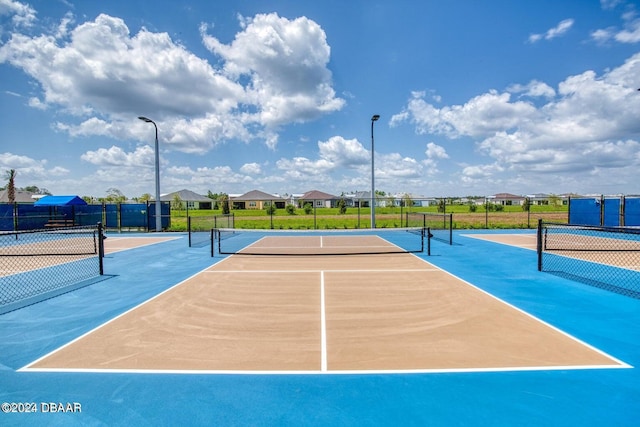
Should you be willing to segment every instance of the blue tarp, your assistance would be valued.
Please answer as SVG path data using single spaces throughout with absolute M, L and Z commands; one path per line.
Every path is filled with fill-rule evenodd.
M 70 206 L 87 205 L 87 203 L 81 198 L 77 196 L 45 196 L 35 202 L 33 206 Z

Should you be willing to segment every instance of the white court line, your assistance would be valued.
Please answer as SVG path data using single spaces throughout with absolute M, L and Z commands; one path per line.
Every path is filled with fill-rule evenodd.
M 370 268 L 356 269 L 311 269 L 294 270 L 290 269 L 282 270 L 209 270 L 201 272 L 203 273 L 258 273 L 262 274 L 269 273 L 279 273 L 277 274 L 296 273 L 329 272 L 341 272 L 345 273 L 356 272 L 360 273 L 363 272 L 428 272 L 443 271 L 436 268 L 412 269 L 385 269 L 387 268 L 374 269 Z
M 340 370 L 330 371 L 302 370 L 298 371 L 292 370 L 276 370 L 272 371 L 256 370 L 252 371 L 236 370 L 181 370 L 169 369 L 165 370 L 151 369 L 104 369 L 64 368 L 20 368 L 19 372 L 45 372 L 70 373 L 137 374 L 169 374 L 192 375 L 369 375 L 392 374 L 432 374 L 465 373 L 512 372 L 543 371 L 605 370 L 614 369 L 629 369 L 634 367 L 626 365 L 581 365 L 559 366 L 533 366 L 511 367 L 465 368 L 423 369 L 373 370 Z
M 321 371 L 326 373 L 327 369 L 327 353 L 326 330 L 326 324 L 325 301 L 325 280 L 324 271 L 321 271 L 321 335 Z
M 323 346 L 322 353 L 322 365 L 320 370 L 282 371 L 265 371 L 211 370 L 184 370 L 104 369 L 54 368 L 30 368 L 33 365 L 132 311 L 148 303 L 202 273 L 238 272 L 249 273 L 259 273 L 314 272 L 314 270 L 306 270 L 295 271 L 291 270 L 277 271 L 273 270 L 257 271 L 209 271 L 203 270 L 115 317 L 58 348 L 17 370 L 19 372 L 95 373 L 164 374 L 178 374 L 195 375 L 199 374 L 232 375 L 317 375 L 321 374 L 340 375 L 418 374 L 466 373 L 501 372 L 586 370 L 603 369 L 629 369 L 633 366 L 603 351 L 498 297 L 467 281 L 456 275 L 441 268 L 436 267 L 431 269 L 367 270 L 369 271 L 441 271 L 451 276 L 497 301 L 554 330 L 568 338 L 608 358 L 618 365 L 585 365 L 551 366 L 500 367 L 480 368 L 415 369 L 401 370 L 347 370 L 329 371 L 326 364 L 326 319 L 322 321 Z M 342 272 L 360 272 L 364 270 L 315 270 L 321 272 L 322 305 L 321 318 L 325 317 L 324 298 L 324 271 Z M 428 262 L 414 254 L 409 254 L 428 264 Z M 217 265 L 233 257 L 227 257 L 215 264 Z

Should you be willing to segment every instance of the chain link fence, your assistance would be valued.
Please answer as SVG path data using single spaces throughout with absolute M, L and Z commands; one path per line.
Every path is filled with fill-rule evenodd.
M 538 227 L 538 270 L 550 273 L 618 293 L 640 299 L 640 229 L 625 227 L 606 227 L 547 223 L 540 221 Z
M 78 287 L 83 283 L 103 274 L 103 246 L 102 225 L 57 228 L 46 230 L 19 231 L 0 234 L 0 314 L 56 295 Z

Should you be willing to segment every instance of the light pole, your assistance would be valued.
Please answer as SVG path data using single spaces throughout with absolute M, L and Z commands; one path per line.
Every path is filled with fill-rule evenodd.
M 159 160 L 158 130 L 156 123 L 152 120 L 148 118 L 143 116 L 139 116 L 138 118 L 143 121 L 147 123 L 152 123 L 155 128 L 155 221 L 156 231 L 158 232 L 162 231 L 161 214 L 160 187 Z
M 371 219 L 371 229 L 376 228 L 375 221 L 375 185 L 374 162 L 374 122 L 378 120 L 380 117 L 377 113 L 371 117 L 371 199 L 370 203 Z

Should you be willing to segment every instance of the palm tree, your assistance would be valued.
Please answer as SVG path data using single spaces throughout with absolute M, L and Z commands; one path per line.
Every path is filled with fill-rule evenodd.
M 11 169 L 5 173 L 5 177 L 8 181 L 7 189 L 8 201 L 10 203 L 15 203 L 15 184 L 14 179 L 15 181 L 16 171 L 13 169 Z

